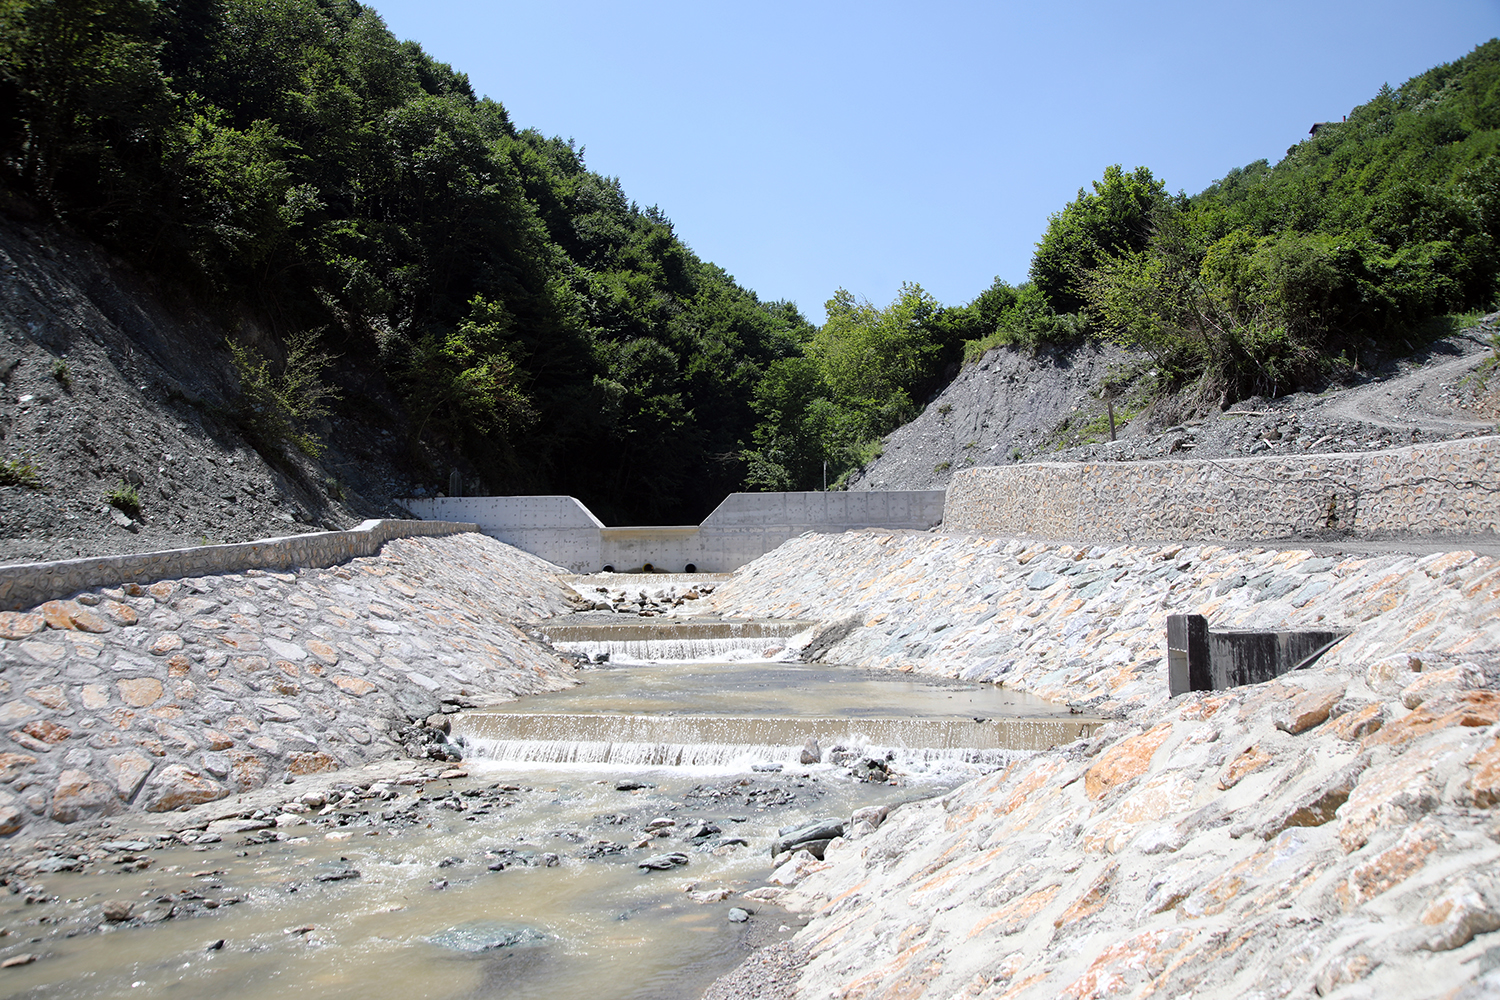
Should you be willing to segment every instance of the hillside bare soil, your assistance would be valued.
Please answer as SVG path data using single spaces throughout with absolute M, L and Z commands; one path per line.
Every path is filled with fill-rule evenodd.
M 238 384 L 226 341 L 226 323 L 181 306 L 178 295 L 150 283 L 96 247 L 49 227 L 0 218 L 0 463 L 0 563 L 148 551 L 215 542 L 229 542 L 350 526 L 369 516 L 406 516 L 394 498 L 411 495 L 432 468 L 412 459 L 394 401 L 347 359 L 332 373 L 347 404 L 341 417 L 314 428 L 327 447 L 317 461 L 295 452 L 263 456 L 247 441 L 237 420 Z M 269 354 L 276 345 L 250 322 L 241 321 L 233 335 Z M 109 504 L 109 494 L 132 491 L 140 504 L 134 516 Z
M 1028 352 L 1006 348 L 991 350 L 979 363 L 969 366 L 911 422 L 889 435 L 882 453 L 850 487 L 859 490 L 946 488 L 954 473 L 966 468 L 1043 461 L 1130 461 L 1172 458 L 1376 450 L 1420 442 L 1494 433 L 1500 416 L 1500 399 L 1489 375 L 1495 356 L 1488 339 L 1500 318 L 1500 312 L 1486 317 L 1478 326 L 1429 343 L 1409 358 L 1391 359 L 1355 383 L 1317 393 L 1299 392 L 1273 399 L 1253 398 L 1231 405 L 1224 412 L 1194 413 L 1182 400 L 1166 398 L 1144 407 L 1131 399 L 1129 372 L 1143 368 L 1144 359 L 1109 345 L 1087 344 Z M 1116 440 L 1111 441 L 1107 413 L 1099 392 L 1106 381 L 1127 386 L 1118 392 Z

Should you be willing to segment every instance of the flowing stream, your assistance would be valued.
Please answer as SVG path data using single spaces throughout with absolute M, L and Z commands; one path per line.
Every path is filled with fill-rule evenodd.
M 338 776 L 350 793 L 336 828 L 312 826 L 291 815 L 281 828 L 189 847 L 124 843 L 81 873 L 54 872 L 0 900 L 4 930 L 33 939 L 39 962 L 0 971 L 0 996 L 56 999 L 130 996 L 282 1000 L 289 991 L 334 998 L 590 998 L 594 1000 L 676 1000 L 695 996 L 759 944 L 791 935 L 799 923 L 783 911 L 737 894 L 766 884 L 777 828 L 937 794 L 1040 743 L 1067 741 L 1090 727 L 1050 704 L 990 688 L 852 669 L 747 659 L 789 638 L 785 630 L 743 629 L 735 636 L 590 634 L 552 641 L 588 643 L 587 655 L 609 654 L 576 688 L 460 717 L 453 730 L 466 746 L 462 772 L 376 787 L 360 799 L 358 773 Z M 173 914 L 148 925 L 100 922 L 101 906 L 130 901 L 133 914 Z M 856 781 L 845 765 L 866 757 L 886 761 L 891 782 Z M 676 854 L 687 862 L 658 871 L 638 867 L 647 858 Z M 653 657 L 707 655 L 720 661 L 635 662 Z M 819 743 L 820 762 L 800 763 L 808 738 Z M 732 906 L 752 911 L 748 922 L 731 920 Z

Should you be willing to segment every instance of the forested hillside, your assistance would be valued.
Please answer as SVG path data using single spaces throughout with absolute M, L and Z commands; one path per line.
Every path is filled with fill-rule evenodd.
M 346 0 L 0 0 L 0 156 L 12 210 L 45 214 L 104 243 L 234 325 L 245 315 L 275 331 L 277 344 L 228 341 L 246 391 L 241 423 L 263 452 L 319 447 L 312 428 L 323 410 L 351 420 L 375 397 L 325 379 L 329 355 L 368 362 L 406 405 L 412 453 L 429 461 L 433 488 L 447 484 L 445 454 L 462 453 L 489 492 L 571 492 L 610 520 L 695 521 L 742 481 L 739 442 L 752 436 L 751 390 L 771 361 L 794 354 L 812 331 L 791 305 L 761 302 L 720 269 L 695 257 L 660 210 L 636 206 L 616 180 L 587 170 L 581 146 L 513 125 L 502 103 L 475 95 L 465 75 L 392 36 L 374 9 Z
M 633 204 L 617 180 L 588 170 L 581 145 L 512 122 L 501 102 L 476 95 L 466 76 L 389 33 L 375 9 L 346 0 L 0 0 L 0 203 L 11 216 L 44 219 L 108 246 L 173 294 L 220 318 L 214 346 L 239 373 L 237 422 L 265 457 L 318 454 L 321 419 L 352 421 L 397 402 L 408 461 L 430 490 L 443 488 L 455 460 L 482 491 L 572 493 L 613 523 L 697 521 L 732 489 L 814 489 L 845 484 L 897 427 L 984 349 L 1111 340 L 1149 356 L 1135 384 L 1207 408 L 1321 383 L 1416 343 L 1433 317 L 1494 304 L 1500 220 L 1500 41 L 1380 94 L 1290 149 L 1283 160 L 1235 169 L 1200 194 L 1175 194 L 1147 168 L 1111 168 L 1050 219 L 1024 284 L 997 281 L 964 306 L 944 306 L 913 282 L 884 308 L 837 289 L 817 330 L 788 302 L 765 302 L 692 252 L 660 209 Z

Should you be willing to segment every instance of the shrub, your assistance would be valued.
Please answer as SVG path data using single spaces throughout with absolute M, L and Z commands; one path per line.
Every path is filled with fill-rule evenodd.
M 328 416 L 327 402 L 341 397 L 322 381 L 322 374 L 332 362 L 332 357 L 316 349 L 316 333 L 299 333 L 289 340 L 286 361 L 279 374 L 273 374 L 270 361 L 254 348 L 231 341 L 228 345 L 238 377 L 240 390 L 239 417 L 245 430 L 264 452 L 281 453 L 289 443 L 308 457 L 317 457 L 323 449 L 321 441 L 308 428 L 308 424 Z
M 132 518 L 137 520 L 141 518 L 141 508 L 140 499 L 135 487 L 127 483 L 122 479 L 119 485 L 107 495 L 107 500 L 110 506 L 114 507 Z

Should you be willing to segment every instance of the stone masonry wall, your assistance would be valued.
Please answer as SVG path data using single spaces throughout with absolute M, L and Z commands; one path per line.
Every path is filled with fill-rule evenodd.
M 1500 436 L 1431 443 L 1381 452 L 1138 463 L 1050 463 L 969 469 L 955 476 L 948 492 L 944 524 L 950 530 L 1014 536 L 1108 541 L 1197 540 L 1245 540 L 1294 537 L 1337 529 L 1364 536 L 1382 533 L 1451 534 L 1493 532 L 1500 528 Z
M 848 630 L 826 659 L 993 681 L 1113 717 L 1093 738 L 1026 758 L 937 799 L 900 806 L 881 826 L 829 844 L 824 860 L 794 856 L 753 897 L 793 907 L 811 919 L 794 941 L 810 956 L 796 985 L 798 997 L 1037 1000 L 1119 997 L 1443 997 L 1472 1000 L 1500 995 L 1500 637 L 1500 560 L 1457 551 L 1426 556 L 1322 557 L 1309 552 L 1171 545 L 1077 547 L 981 537 L 871 531 L 797 539 L 742 570 L 712 596 L 722 610 L 744 615 L 842 620 Z M 1203 612 L 1216 627 L 1351 627 L 1354 633 L 1311 668 L 1261 685 L 1169 698 L 1163 658 L 1167 613 Z
M 555 578 L 559 568 L 473 531 L 436 537 L 402 537 L 387 542 L 378 553 L 324 568 L 203 573 L 87 590 L 24 612 L 0 611 L 0 835 L 139 809 L 158 812 L 214 800 L 282 778 L 362 763 L 395 753 L 392 729 L 452 705 L 479 705 L 571 685 L 573 670 L 511 623 L 556 615 L 570 608 L 568 594 Z
M 356 557 L 375 555 L 386 541 L 400 537 L 432 537 L 479 530 L 476 525 L 456 522 L 383 519 L 366 521 L 351 530 L 312 533 L 240 543 L 204 546 L 154 552 L 0 566 L 0 610 L 17 610 L 90 588 L 250 570 L 284 570 L 295 567 L 329 567 Z

